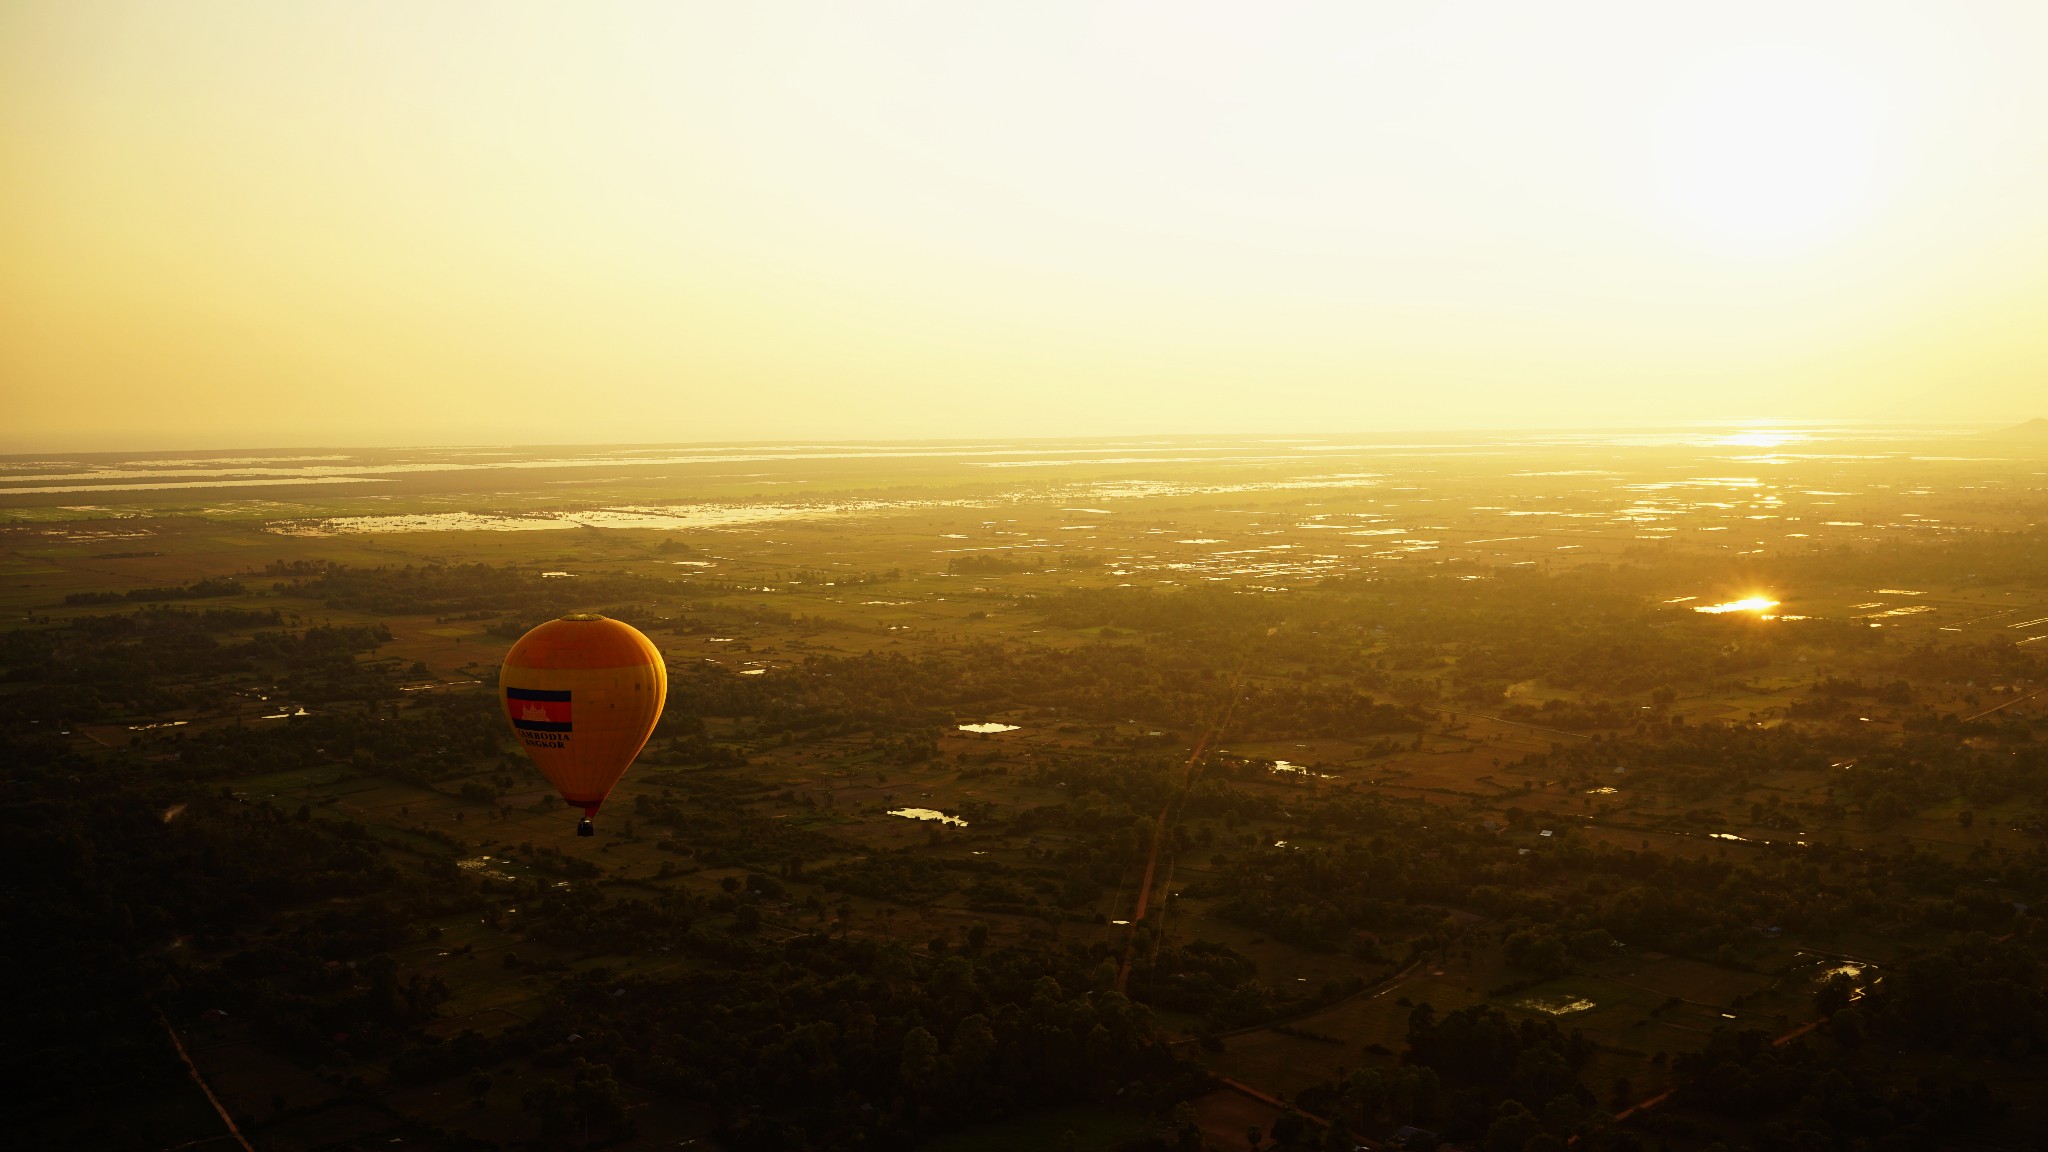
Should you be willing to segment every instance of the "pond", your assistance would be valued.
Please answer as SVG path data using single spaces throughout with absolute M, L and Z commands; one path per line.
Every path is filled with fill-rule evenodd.
M 907 807 L 888 811 L 889 815 L 921 821 L 935 822 L 958 827 L 968 827 L 968 822 L 960 817 L 948 815 L 938 810 L 925 808 Z
M 964 732 L 988 734 L 1015 731 L 1021 726 L 996 722 L 979 722 L 977 723 L 965 723 L 956 725 L 957 730 Z
M 1595 1002 L 1584 998 L 1564 996 L 1552 998 L 1529 998 L 1518 1002 L 1518 1007 L 1554 1016 L 1562 1016 L 1589 1010 L 1597 1006 Z
M 1837 955 L 1831 956 L 1801 951 L 1798 958 L 1805 963 L 1808 977 L 1814 986 L 1824 985 L 1835 976 L 1843 976 L 1851 981 L 1855 994 L 1859 996 L 1879 977 L 1873 965 L 1867 961 Z
M 1693 611 L 1706 614 L 1722 614 L 1740 612 L 1753 612 L 1767 617 L 1771 608 L 1779 607 L 1779 602 L 1762 596 L 1754 596 L 1720 603 L 1696 606 Z

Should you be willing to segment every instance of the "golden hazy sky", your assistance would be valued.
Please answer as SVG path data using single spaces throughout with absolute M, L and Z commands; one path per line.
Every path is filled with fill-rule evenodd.
M 2018 420 L 2048 408 L 2048 2 L 1651 2 L 858 2 L 104 2 L 7 0 L 0 26 L 0 449 L 1314 431 L 1792 419 L 1929 422 Z

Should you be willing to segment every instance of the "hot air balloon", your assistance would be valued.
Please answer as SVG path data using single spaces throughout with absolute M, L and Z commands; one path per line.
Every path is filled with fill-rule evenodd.
M 600 615 L 579 613 L 548 621 L 527 632 L 510 649 L 500 671 L 500 691 L 514 734 L 541 773 L 558 789 L 566 803 L 585 811 L 577 835 L 594 836 L 593 816 L 651 735 L 665 703 L 667 676 L 663 659 L 654 644 L 636 628 Z

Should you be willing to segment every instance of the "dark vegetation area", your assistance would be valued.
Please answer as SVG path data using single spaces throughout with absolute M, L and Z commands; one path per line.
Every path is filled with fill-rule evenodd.
M 724 604 L 722 584 L 597 574 L 568 580 L 486 565 L 376 569 L 281 563 L 264 572 L 273 606 L 162 606 L 246 592 L 236 581 L 69 598 L 72 608 L 131 603 L 0 632 L 0 715 L 9 788 L 0 805 L 6 922 L 35 946 L 0 949 L 9 986 L 22 989 L 5 1071 L 29 1129 L 87 1111 L 109 1083 L 134 1085 L 137 1107 L 102 1111 L 87 1143 L 149 1146 L 156 1105 L 185 1087 L 158 1013 L 178 1027 L 223 1011 L 372 1108 L 393 1091 L 438 1084 L 483 1096 L 512 1067 L 536 1148 L 629 1135 L 629 1094 L 706 1103 L 723 1145 L 746 1150 L 894 1149 L 969 1123 L 1075 1104 L 1140 1109 L 1160 1122 L 1135 1148 L 1200 1147 L 1178 1103 L 1211 1082 L 1184 1044 L 1343 1002 L 1364 980 L 1276 990 L 1242 950 L 1141 925 L 1125 992 L 1098 905 L 1141 869 L 1161 810 L 1169 855 L 1210 864 L 1180 892 L 1225 921 L 1298 949 L 1384 966 L 1498 949 L 1517 984 L 1456 1010 L 1413 1005 L 1402 1037 L 1330 1037 L 1356 1066 L 1297 1097 L 1269 1136 L 1282 1147 L 1332 1148 L 1411 1125 L 1486 1152 L 1651 1148 L 1876 1149 L 2025 1145 L 1999 1125 L 2009 1101 L 1991 1086 L 2048 1060 L 2048 979 L 2037 907 L 2048 895 L 2048 746 L 2024 716 L 1959 717 L 1944 686 L 2032 683 L 2039 660 L 2009 644 L 1901 644 L 1870 628 L 1816 619 L 1788 629 L 1659 609 L 1639 569 L 1504 573 L 1486 580 L 1338 579 L 1281 599 L 1221 590 L 1084 589 L 1018 598 L 1035 620 L 1088 635 L 1069 647 L 980 640 L 918 650 L 806 655 L 763 677 L 679 662 L 624 836 L 667 853 L 661 879 L 731 868 L 725 886 L 626 881 L 592 861 L 522 844 L 514 879 L 459 867 L 467 823 L 392 834 L 277 791 L 257 796 L 242 781 L 304 768 L 462 797 L 487 822 L 519 764 L 488 690 L 411 694 L 381 625 L 310 623 L 322 611 L 479 618 L 505 636 L 551 614 L 596 607 L 654 630 L 686 633 L 768 612 Z M 1588 1078 L 1597 1045 L 1559 1022 L 1510 1013 L 1514 990 L 1646 951 L 1749 974 L 1781 933 L 1828 941 L 1853 933 L 1914 941 L 1880 980 L 1822 986 L 1811 1014 L 1770 1030 L 1729 1026 L 1669 1058 L 1670 1104 L 1617 1125 L 1636 1093 Z M 870 851 L 817 820 L 782 819 L 744 770 L 750 759 L 801 741 L 858 738 L 878 771 L 931 767 L 957 718 L 1002 713 L 1079 735 L 1026 761 L 947 764 L 1039 790 L 1046 802 L 962 808 L 998 859 L 922 845 Z M 1578 737 L 1498 759 L 1492 799 L 1383 790 L 1357 779 L 1284 790 L 1260 760 L 1209 755 L 1184 775 L 1186 737 L 1214 719 L 1248 663 L 1231 711 L 1233 739 L 1340 739 L 1394 751 L 1450 729 L 1461 708 Z M 502 962 L 545 985 L 540 1012 L 489 1034 L 435 1028 L 451 989 L 395 958 L 456 915 L 516 930 L 556 959 Z M 2023 808 L 2024 852 L 1844 841 L 1957 803 Z M 1673 688 L 1728 683 L 1797 661 L 1815 670 L 1774 725 L 1684 722 Z M 944 900 L 1022 925 L 1007 939 L 906 940 L 850 923 L 845 896 L 916 908 Z M 1611 829 L 1750 841 L 1741 856 L 1634 848 L 1563 821 L 1617 776 L 1663 804 L 1602 816 Z M 2042 535 L 1972 544 L 1980 580 L 2038 579 Z M 252 695 L 310 713 L 154 728 L 161 714 L 226 715 Z M 64 735 L 81 725 L 121 725 L 126 740 L 87 750 Z M 1825 775 L 1825 789 L 1782 799 L 1761 785 L 1797 773 Z M 609 957 L 678 956 L 672 969 L 622 974 Z M 462 1148 L 461 1135 L 395 1119 L 391 1131 Z M 1823 555 L 1801 561 L 1815 580 L 1868 558 Z M 1537 679 L 1569 694 L 1538 705 L 1507 692 Z M 1857 719 L 1879 705 L 1900 717 L 1883 732 Z M 1816 1017 L 1820 1027 L 1780 1044 L 1778 1033 Z

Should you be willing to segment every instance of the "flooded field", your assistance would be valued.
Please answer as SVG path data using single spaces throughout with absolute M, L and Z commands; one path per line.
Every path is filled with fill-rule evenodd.
M 959 817 L 950 815 L 934 809 L 909 807 L 889 810 L 887 814 L 922 822 L 931 822 L 956 827 L 968 827 L 968 821 Z

